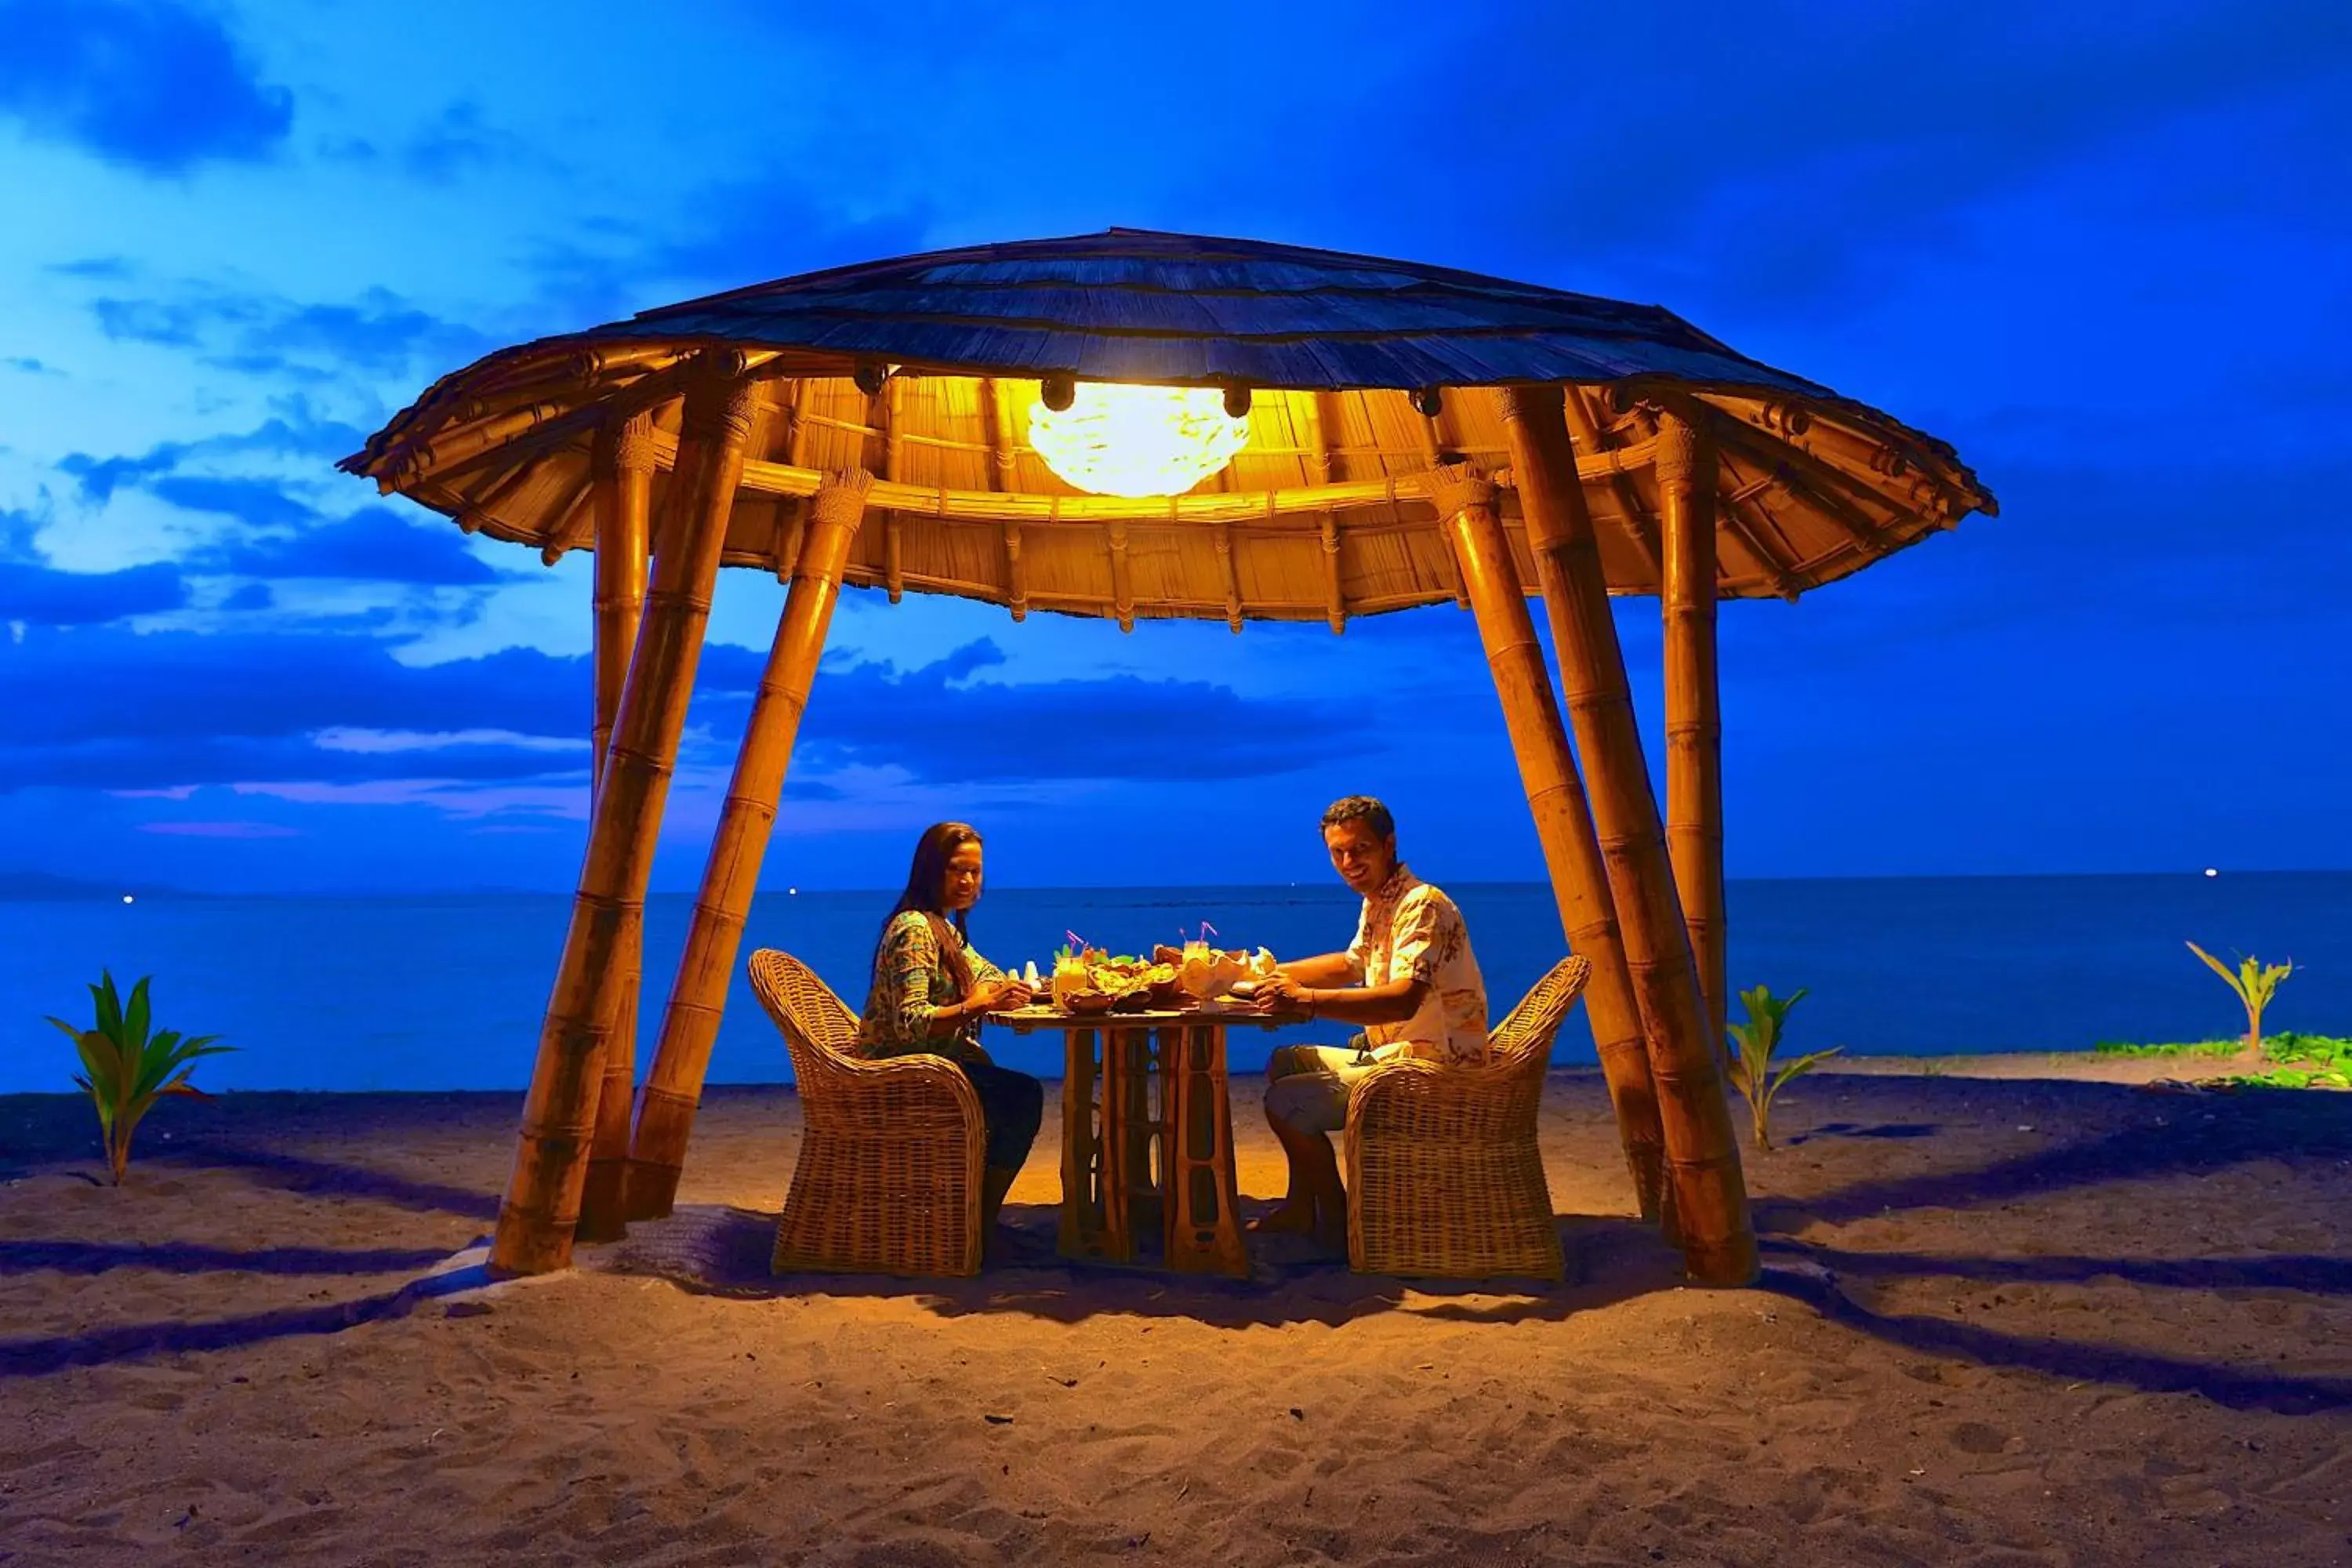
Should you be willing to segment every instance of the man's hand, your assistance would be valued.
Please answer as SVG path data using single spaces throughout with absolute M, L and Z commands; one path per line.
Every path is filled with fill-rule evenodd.
M 1307 988 L 1287 974 L 1277 973 L 1257 982 L 1253 999 L 1254 1006 L 1260 1012 L 1274 1012 L 1287 1009 L 1303 1009 Z

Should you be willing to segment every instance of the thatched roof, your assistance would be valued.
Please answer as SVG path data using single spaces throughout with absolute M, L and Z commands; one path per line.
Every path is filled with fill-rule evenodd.
M 805 275 L 644 313 L 629 321 L 502 350 L 436 384 L 342 466 L 490 535 L 560 552 L 592 544 L 587 493 L 590 437 L 602 422 L 652 408 L 663 465 L 676 450 L 677 362 L 704 348 L 736 350 L 767 400 L 730 530 L 727 563 L 788 571 L 803 501 L 827 469 L 860 465 L 883 477 L 848 570 L 850 583 L 1097 616 L 1331 620 L 1453 598 L 1454 561 L 1416 479 L 1444 454 L 1500 469 L 1507 463 L 1496 386 L 1562 382 L 1612 592 L 1658 593 L 1654 396 L 1687 396 L 1720 450 L 1719 552 L 1726 595 L 1795 595 L 1995 504 L 1949 447 L 1827 389 L 1741 356 L 1667 311 L 1416 265 L 1275 245 L 1113 229 L 1105 235 L 971 247 Z M 1084 496 L 1054 476 L 1024 442 L 1040 377 L 1057 372 L 1089 380 L 1247 386 L 1253 393 L 1250 444 L 1230 466 L 1181 499 Z M 1442 388 L 1439 414 L 1416 412 L 1412 393 Z M 897 372 L 873 395 L 855 384 L 887 367 Z

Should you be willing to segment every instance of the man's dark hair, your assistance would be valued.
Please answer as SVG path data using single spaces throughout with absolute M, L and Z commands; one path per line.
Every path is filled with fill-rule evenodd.
M 1349 822 L 1363 821 L 1379 838 L 1392 839 L 1395 835 L 1394 820 L 1388 807 L 1377 798 L 1362 795 L 1350 795 L 1333 803 L 1323 815 L 1320 825 L 1325 828 Z

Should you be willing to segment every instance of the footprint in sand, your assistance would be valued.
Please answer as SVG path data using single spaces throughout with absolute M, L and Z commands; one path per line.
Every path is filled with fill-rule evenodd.
M 1964 1453 L 1979 1456 L 1998 1455 L 2007 1451 L 2010 1440 L 2002 1432 L 1984 1423 L 1969 1421 L 1960 1423 L 1950 1430 L 1948 1440 L 1953 1447 Z

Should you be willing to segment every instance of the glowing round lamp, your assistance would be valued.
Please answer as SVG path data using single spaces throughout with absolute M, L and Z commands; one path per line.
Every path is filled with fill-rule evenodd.
M 1183 388 L 1081 382 L 1068 407 L 1056 412 L 1040 399 L 1030 406 L 1030 445 L 1054 473 L 1076 488 L 1091 493 L 1131 497 L 1181 494 L 1228 464 L 1248 441 L 1248 420 L 1226 413 L 1226 392 L 1218 388 Z

